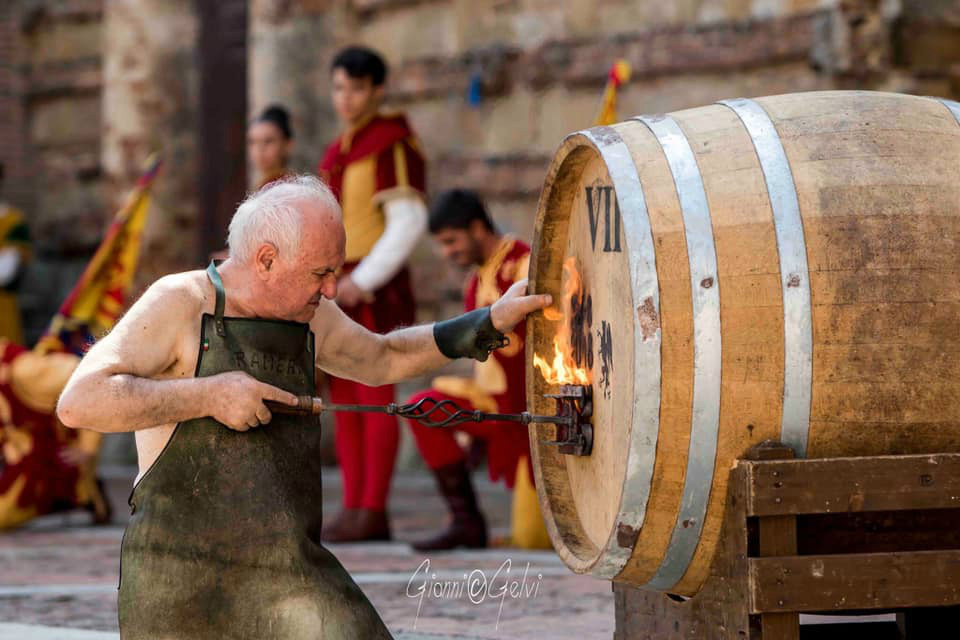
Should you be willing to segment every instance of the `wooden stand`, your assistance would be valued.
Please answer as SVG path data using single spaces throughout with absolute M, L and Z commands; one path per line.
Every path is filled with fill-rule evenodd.
M 615 640 L 797 640 L 801 638 L 910 638 L 940 638 L 960 634 L 960 496 L 960 454 L 949 454 L 794 460 L 792 450 L 776 443 L 757 447 L 731 471 L 724 526 L 708 582 L 696 596 L 686 599 L 615 583 L 616 621 Z M 897 625 L 854 624 L 799 627 L 799 613 L 857 614 L 897 612 Z

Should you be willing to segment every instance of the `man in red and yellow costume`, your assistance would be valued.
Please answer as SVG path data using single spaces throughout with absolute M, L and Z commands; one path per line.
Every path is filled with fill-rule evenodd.
M 5 465 L 0 473 L 0 530 L 16 527 L 40 515 L 81 507 L 93 512 L 95 523 L 107 523 L 110 517 L 110 509 L 95 473 L 101 434 L 90 431 L 73 431 L 63 426 L 54 414 L 56 400 L 80 359 L 71 353 L 38 353 L 0 338 L 0 444 Z
M 511 422 L 464 423 L 454 428 L 432 428 L 411 420 L 410 424 L 422 457 L 435 476 L 438 488 L 452 513 L 451 527 L 436 537 L 413 544 L 414 548 L 421 551 L 452 549 L 458 547 L 483 547 L 487 545 L 486 521 L 479 509 L 470 477 L 466 453 L 457 442 L 454 431 L 459 430 L 486 442 L 489 476 L 494 482 L 502 478 L 508 487 L 516 487 L 514 510 L 513 543 L 525 547 L 543 547 L 549 545 L 533 490 L 527 429 L 524 425 Z M 514 283 L 527 277 L 530 250 L 528 245 L 510 235 L 502 235 L 497 231 L 480 199 L 469 190 L 454 190 L 441 194 L 432 206 L 429 217 L 429 231 L 447 259 L 461 267 L 475 267 L 465 289 L 465 310 L 469 312 L 497 300 Z M 414 403 L 428 396 L 438 401 L 450 399 L 465 409 L 499 413 L 517 413 L 525 410 L 525 323 L 520 323 L 508 337 L 509 345 L 495 352 L 485 361 L 476 363 L 473 378 L 445 376 L 434 379 L 432 388 L 414 395 L 409 402 Z
M 404 116 L 381 114 L 380 107 L 384 97 L 387 68 L 379 54 L 365 47 L 349 47 L 340 52 L 331 64 L 333 105 L 346 130 L 327 150 L 317 172 L 330 185 L 341 204 L 346 235 L 346 263 L 338 283 L 337 302 L 348 316 L 371 331 L 383 333 L 414 322 L 414 300 L 406 262 L 426 227 L 425 186 L 425 163 L 413 133 Z M 386 506 L 399 440 L 397 418 L 381 414 L 358 414 L 342 412 L 336 415 L 336 448 L 343 481 L 343 511 L 323 530 L 324 541 L 341 542 L 390 539 Z M 369 387 L 346 379 L 330 378 L 331 399 L 334 403 L 384 405 L 395 401 L 393 386 Z
M 24 265 L 31 259 L 32 253 L 29 231 L 22 213 L 16 208 L 0 199 L 0 337 L 17 344 L 24 344 L 20 313 L 16 296 Z M 4 165 L 0 162 L 0 188 L 4 181 Z

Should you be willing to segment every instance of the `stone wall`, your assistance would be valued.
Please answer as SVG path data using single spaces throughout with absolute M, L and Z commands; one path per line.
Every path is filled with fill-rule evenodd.
M 196 23 L 192 1 L 14 0 L 3 5 L 0 23 L 0 158 L 8 164 L 6 196 L 26 212 L 35 242 L 36 256 L 27 273 L 20 295 L 28 344 L 39 336 L 84 268 L 112 218 L 125 199 L 151 152 L 164 153 L 167 168 L 155 189 L 152 212 L 144 240 L 141 268 L 134 295 L 159 275 L 198 264 L 201 217 L 196 173 L 198 160 Z
M 48 323 L 56 306 L 73 284 L 100 237 L 106 222 L 100 152 L 100 123 L 102 104 L 102 0 L 21 1 L 4 3 L 0 27 L 0 158 L 8 164 L 6 196 L 26 212 L 34 238 L 36 254 L 22 287 L 21 302 L 28 342 L 36 338 Z M 12 88 L 4 97 L 4 85 Z
M 343 11 L 327 2 L 276 0 L 251 0 L 248 49 L 249 63 L 249 101 L 252 118 L 271 103 L 281 103 L 290 110 L 295 134 L 295 144 L 291 166 L 298 171 L 313 171 L 317 166 L 325 143 L 336 135 L 335 116 L 327 96 L 328 68 L 338 41 L 334 34 L 344 18 Z
M 4 190 L 0 196 L 24 207 L 30 199 L 30 189 L 25 189 L 23 179 L 26 172 L 23 128 L 24 114 L 21 100 L 22 88 L 19 71 L 20 53 L 18 45 L 19 25 L 18 16 L 11 4 L 0 5 L 0 162 L 4 163 L 7 180 Z

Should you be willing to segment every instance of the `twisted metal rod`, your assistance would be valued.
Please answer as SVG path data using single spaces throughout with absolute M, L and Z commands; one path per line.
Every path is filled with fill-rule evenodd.
M 363 412 L 384 413 L 416 421 L 428 427 L 444 427 L 453 426 L 467 422 L 502 421 L 518 422 L 523 424 L 538 423 L 547 423 L 571 425 L 575 424 L 575 416 L 563 415 L 552 416 L 532 414 L 528 412 L 512 414 L 490 413 L 477 410 L 468 410 L 461 407 L 454 401 L 447 399 L 439 401 L 429 396 L 415 403 L 409 404 L 392 403 L 385 405 L 325 404 L 319 399 L 309 396 L 299 396 L 297 407 L 272 401 L 264 401 L 268 408 L 276 414 L 318 415 L 324 412 Z

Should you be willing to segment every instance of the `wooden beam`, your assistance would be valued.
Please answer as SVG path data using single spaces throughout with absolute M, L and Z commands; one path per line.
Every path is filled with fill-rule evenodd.
M 697 73 L 719 73 L 808 60 L 821 32 L 820 25 L 830 18 L 828 10 L 787 16 L 747 21 L 728 21 L 698 25 L 673 25 L 609 36 L 552 40 L 534 48 L 523 50 L 504 43 L 467 51 L 455 56 L 428 56 L 402 61 L 391 73 L 390 100 L 398 102 L 464 94 L 472 76 L 478 76 L 484 97 L 497 97 L 510 93 L 517 84 L 537 90 L 553 85 L 576 87 L 602 87 L 607 80 L 611 61 L 622 58 L 630 62 L 634 79 Z M 355 0 L 370 8 L 405 3 L 410 0 Z
M 428 2 L 437 0 L 351 0 L 350 4 L 353 9 L 361 14 L 368 14 Z
M 932 607 L 960 605 L 960 550 L 874 554 L 859 554 L 812 556 L 750 558 L 749 565 L 752 613 L 841 611 L 850 610 L 893 609 L 907 607 Z
M 792 556 L 797 554 L 797 519 L 792 514 L 758 518 L 758 553 L 759 557 L 778 556 Z M 799 640 L 799 613 L 765 613 L 760 618 L 761 639 Z M 764 443 L 749 451 L 747 457 L 752 460 L 781 460 L 792 459 L 796 456 L 793 450 L 783 445 Z M 750 485 L 746 494 L 750 495 Z
M 751 516 L 769 516 L 780 515 L 960 508 L 960 454 L 922 455 L 746 462 L 749 486 L 747 513 Z
M 711 567 L 710 577 L 698 594 L 686 600 L 662 593 L 641 589 L 615 581 L 613 585 L 615 597 L 615 625 L 614 640 L 727 640 L 734 638 L 741 640 L 780 640 L 777 636 L 758 637 L 759 629 L 753 627 L 748 612 L 747 561 L 748 545 L 744 511 L 746 482 L 742 469 L 734 468 L 731 472 L 724 518 L 718 550 Z
M 543 185 L 543 178 L 550 161 L 550 156 L 533 153 L 489 154 L 456 151 L 443 154 L 433 160 L 431 171 L 431 189 L 440 190 L 455 188 L 468 188 L 476 191 L 486 198 L 537 198 Z
M 102 91 L 102 62 L 100 57 L 94 58 L 84 58 L 61 62 L 54 62 L 29 67 L 26 74 L 25 93 L 31 97 L 97 92 Z
M 22 32 L 29 32 L 46 20 L 59 21 L 63 20 L 78 21 L 90 20 L 88 21 L 102 20 L 104 0 L 72 0 L 68 2 L 29 3 L 19 15 L 19 26 Z
M 464 95 L 473 77 L 478 76 L 484 97 L 488 98 L 504 95 L 511 90 L 511 75 L 520 55 L 520 50 L 512 46 L 494 45 L 468 51 L 462 54 L 453 56 L 430 56 L 406 60 L 392 73 L 389 96 L 392 101 L 401 101 L 446 96 L 452 94 Z
M 696 25 L 672 25 L 592 40 L 565 40 L 548 42 L 530 54 L 524 66 L 525 75 L 532 85 L 550 84 L 557 80 L 567 85 L 601 86 L 607 81 L 610 60 L 625 59 L 630 63 L 632 78 L 658 77 L 683 73 L 718 72 L 768 66 L 786 62 L 808 59 L 818 36 L 818 27 L 826 18 L 827 12 L 814 12 L 745 21 L 726 21 Z

